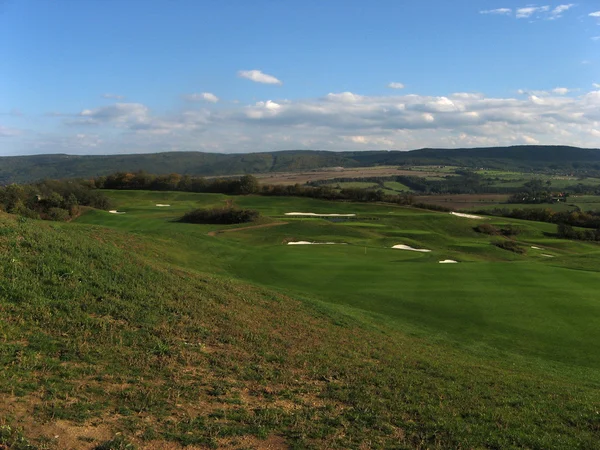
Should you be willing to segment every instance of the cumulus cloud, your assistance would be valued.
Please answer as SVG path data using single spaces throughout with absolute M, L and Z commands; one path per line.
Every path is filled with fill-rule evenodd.
M 522 91 L 523 96 L 488 97 L 481 93 L 456 92 L 444 96 L 410 95 L 370 96 L 352 92 L 333 92 L 320 97 L 297 100 L 266 99 L 248 104 L 224 104 L 222 108 L 202 108 L 166 114 L 155 114 L 146 105 L 135 103 L 118 103 L 114 105 L 90 108 L 65 118 L 67 136 L 44 137 L 37 146 L 32 142 L 27 145 L 39 152 L 77 152 L 83 149 L 98 153 L 163 151 L 167 150 L 232 151 L 240 152 L 300 148 L 335 150 L 388 149 L 406 149 L 429 147 L 508 145 L 534 143 L 597 146 L 600 117 L 600 84 L 595 84 L 593 91 L 576 95 L 574 91 L 560 87 L 546 91 Z M 0 128 L 2 136 L 15 135 L 15 130 Z
M 102 98 L 108 99 L 123 100 L 125 97 L 121 95 L 114 94 L 108 93 L 104 93 L 106 94 L 102 94 Z
M 511 15 L 512 13 L 512 9 L 510 8 L 498 8 L 496 9 L 488 10 L 484 10 L 480 11 L 480 14 L 486 14 L 505 15 Z
M 597 12 L 593 12 L 588 15 L 591 17 L 600 17 L 600 11 L 595 11 Z
M 219 102 L 219 99 L 215 94 L 207 92 L 202 92 L 204 93 L 196 93 L 185 95 L 184 98 L 185 100 L 193 102 L 203 101 L 211 103 L 215 103 Z
M 259 70 L 243 70 L 238 72 L 238 77 L 248 79 L 255 82 L 264 84 L 268 84 L 283 85 L 282 81 L 271 75 L 266 74 Z
M 600 89 L 600 83 L 592 83 L 593 87 L 597 89 Z
M 340 93 L 330 93 L 326 95 L 325 99 L 331 101 L 336 102 L 351 103 L 355 103 L 361 100 L 362 96 L 355 94 L 351 92 L 344 92 Z
M 404 89 L 405 87 L 406 86 L 402 83 L 398 82 L 390 82 L 387 86 L 388 88 L 395 89 Z

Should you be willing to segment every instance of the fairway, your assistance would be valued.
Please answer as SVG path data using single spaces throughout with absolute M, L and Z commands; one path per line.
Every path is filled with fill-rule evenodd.
M 597 299 L 600 282 L 596 262 L 600 257 L 598 245 L 551 239 L 554 225 L 493 218 L 490 223 L 517 225 L 522 231 L 517 240 L 529 249 L 524 256 L 490 245 L 495 238 L 477 233 L 472 228 L 483 220 L 456 217 L 449 214 L 382 204 L 363 204 L 282 197 L 229 197 L 239 207 L 257 209 L 262 213 L 261 224 L 287 223 L 279 226 L 220 226 L 181 224 L 174 220 L 189 209 L 223 204 L 229 198 L 222 195 L 110 191 L 117 209 L 127 214 L 115 216 L 102 211 L 89 211 L 76 222 L 108 226 L 151 236 L 155 239 L 155 249 L 164 260 L 198 270 L 237 278 L 341 311 L 370 323 L 387 326 L 483 357 L 527 364 L 542 370 L 556 370 L 569 375 L 596 379 L 593 369 L 600 369 L 600 353 L 596 350 L 600 337 L 600 303 Z M 356 217 L 329 218 L 285 216 L 295 210 L 320 214 L 356 214 Z M 285 245 L 292 241 L 345 243 L 350 245 Z M 390 248 L 400 244 L 432 251 L 421 253 Z M 444 265 L 438 261 L 457 260 L 458 264 Z M 171 204 L 169 208 L 155 207 L 156 203 Z M 228 228 L 233 232 L 214 234 L 219 230 Z

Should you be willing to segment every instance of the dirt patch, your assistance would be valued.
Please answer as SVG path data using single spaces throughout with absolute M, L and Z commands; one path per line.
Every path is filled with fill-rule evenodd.
M 58 449 L 65 450 L 88 449 L 110 439 L 115 435 L 107 424 L 76 424 L 63 420 L 56 420 L 42 424 L 33 415 L 34 408 L 42 402 L 36 397 L 22 397 L 8 396 L 0 399 L 0 410 L 8 415 L 12 416 L 14 420 L 10 425 L 25 429 L 27 438 L 33 440 L 41 439 L 49 442 Z M 0 426 L 2 421 L 0 417 Z
M 229 232 L 235 232 L 254 229 L 265 228 L 286 225 L 288 222 L 277 222 L 275 223 L 271 223 L 259 225 L 250 226 L 246 227 L 235 228 L 219 230 L 211 231 L 207 233 L 210 236 L 216 236 L 219 234 Z
M 264 184 L 292 185 L 321 180 L 328 180 L 338 178 L 384 177 L 405 175 L 406 176 L 429 177 L 436 177 L 445 176 L 451 174 L 432 171 L 423 171 L 401 170 L 394 166 L 386 167 L 371 167 L 345 168 L 341 167 L 301 172 L 282 172 L 255 174 L 256 177 Z

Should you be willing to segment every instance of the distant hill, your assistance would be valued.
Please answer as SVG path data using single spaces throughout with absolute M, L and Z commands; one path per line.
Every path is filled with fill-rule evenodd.
M 121 171 L 135 172 L 141 170 L 151 173 L 175 173 L 206 176 L 289 171 L 301 171 L 327 167 L 356 167 L 384 165 L 413 165 L 438 164 L 505 169 L 578 169 L 584 167 L 600 170 L 600 150 L 565 146 L 514 146 L 464 149 L 424 149 L 409 151 L 363 151 L 341 152 L 302 150 L 241 154 L 224 154 L 193 152 L 170 152 L 146 154 L 76 156 L 63 154 L 5 157 L 0 157 L 0 184 L 34 181 L 45 178 L 63 178 L 99 176 Z

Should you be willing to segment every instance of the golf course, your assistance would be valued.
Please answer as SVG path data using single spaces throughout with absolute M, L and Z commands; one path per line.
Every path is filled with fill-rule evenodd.
M 86 207 L 73 222 L 42 222 L 1 213 L 3 346 L 0 388 L 7 400 L 0 437 L 11 449 L 78 448 L 111 449 L 152 448 L 596 448 L 600 433 L 600 318 L 599 244 L 557 238 L 554 224 L 469 214 L 459 214 L 384 203 L 357 203 L 304 198 L 155 191 L 104 190 L 112 205 L 110 211 Z M 227 225 L 184 223 L 179 219 L 191 210 L 224 207 L 258 211 L 261 215 L 252 222 Z
M 273 288 L 291 296 L 317 302 L 370 323 L 380 324 L 458 347 L 479 356 L 522 361 L 545 370 L 555 370 L 593 377 L 600 366 L 600 352 L 596 351 L 600 336 L 600 305 L 597 301 L 600 279 L 596 270 L 600 249 L 596 244 L 578 243 L 551 238 L 555 225 L 494 218 L 471 219 L 438 212 L 389 205 L 330 202 L 310 199 L 249 196 L 228 197 L 224 195 L 112 191 L 110 195 L 123 215 L 115 215 L 95 210 L 83 215 L 76 223 L 106 226 L 150 237 L 165 252 L 160 255 L 174 264 Z M 261 211 L 263 226 L 229 226 L 234 232 L 226 232 L 228 226 L 184 224 L 175 222 L 186 210 L 223 204 L 230 199 L 237 206 Z M 492 246 L 494 239 L 473 230 L 476 225 L 488 222 L 499 226 L 510 224 L 522 230 L 516 239 L 527 249 L 523 255 Z M 400 244 L 431 251 L 417 252 L 391 248 Z M 314 217 L 288 214 L 295 211 L 325 215 Z M 326 243 L 331 245 L 288 245 L 295 242 Z M 350 217 L 327 217 L 326 214 L 357 215 Z M 458 262 L 448 265 L 439 263 L 446 260 Z

